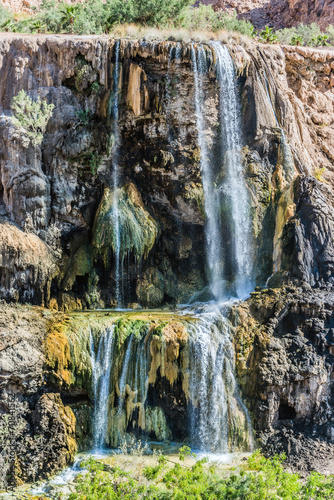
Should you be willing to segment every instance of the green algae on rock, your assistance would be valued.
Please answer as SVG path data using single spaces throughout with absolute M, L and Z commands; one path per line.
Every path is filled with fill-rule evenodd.
M 117 214 L 122 231 L 120 237 L 120 257 L 122 258 L 128 254 L 133 253 L 138 262 L 147 257 L 157 238 L 159 230 L 158 225 L 151 215 L 147 211 L 144 206 L 141 196 L 134 184 L 130 183 L 120 188 L 113 190 L 106 188 L 96 215 L 93 228 L 93 239 L 92 243 L 94 255 L 101 255 L 106 268 L 110 264 L 111 252 L 116 252 L 116 240 L 117 236 L 115 230 L 115 195 L 117 198 L 116 203 Z

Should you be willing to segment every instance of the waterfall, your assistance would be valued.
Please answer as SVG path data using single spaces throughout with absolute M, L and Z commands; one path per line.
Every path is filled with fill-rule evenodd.
M 121 375 L 119 383 L 119 397 L 120 399 L 118 411 L 121 412 L 122 410 L 123 405 L 125 397 L 127 380 L 128 379 L 129 365 L 129 361 L 130 359 L 133 340 L 133 335 L 131 335 L 128 345 L 125 352 L 122 369 Z
M 112 216 L 112 221 L 114 225 L 116 237 L 115 242 L 115 253 L 114 257 L 115 263 L 115 280 L 116 300 L 117 306 L 122 305 L 123 299 L 123 286 L 122 281 L 123 273 L 121 268 L 123 265 L 123 259 L 121 259 L 121 228 L 119 210 L 119 195 L 118 191 L 119 177 L 118 156 L 119 138 L 119 90 L 120 56 L 120 42 L 117 40 L 115 47 L 115 64 L 113 78 L 113 90 L 112 95 L 113 99 L 110 100 L 110 114 L 112 118 L 112 133 L 113 139 L 111 155 L 112 153 L 112 179 L 114 192 Z
M 171 356 L 184 346 L 177 343 L 177 330 L 169 329 L 178 347 L 173 350 L 164 336 L 164 325 L 156 331 L 152 323 L 139 334 L 138 325 L 127 331 L 127 338 L 120 342 L 123 325 L 107 329 L 100 337 L 97 352 L 91 334 L 92 387 L 95 401 L 94 412 L 94 449 L 103 449 L 108 431 L 108 443 L 119 443 L 131 425 L 135 433 L 141 430 L 149 435 L 157 431 L 151 427 L 154 419 L 167 429 L 169 416 L 152 391 L 174 391 L 176 379 L 184 392 L 185 410 L 191 423 L 190 436 L 193 445 L 204 451 L 222 452 L 253 447 L 250 419 L 240 399 L 235 377 L 234 354 L 230 325 L 226 311 L 222 313 L 216 304 L 203 305 L 201 313 L 185 312 L 189 317 L 181 325 L 186 326 L 189 342 L 178 362 Z M 205 228 L 208 277 L 212 295 L 223 306 L 222 300 L 230 293 L 240 297 L 249 292 L 252 286 L 252 247 L 248 196 L 242 170 L 241 143 L 241 123 L 234 65 L 227 48 L 213 41 L 211 48 L 215 55 L 219 104 L 217 109 L 219 126 L 209 127 L 208 107 L 205 90 L 211 60 L 203 46 L 190 47 L 194 74 L 196 122 L 200 152 L 200 165 L 205 202 L 206 224 Z M 113 222 L 116 228 L 115 273 L 117 306 L 124 302 L 124 280 L 129 267 L 128 256 L 122 257 L 121 219 L 119 212 L 119 195 L 113 198 Z M 117 153 L 119 139 L 118 118 L 119 43 L 117 43 L 114 74 L 113 129 L 113 187 L 116 194 L 119 190 L 119 176 Z M 167 98 L 171 102 L 172 63 L 179 58 L 181 46 L 177 45 L 170 50 L 167 75 Z M 170 155 L 173 151 L 172 130 L 168 121 L 170 112 L 167 105 L 166 115 L 168 130 Z M 173 378 L 178 372 L 180 379 Z M 221 209 L 228 206 L 228 212 Z M 233 250 L 227 250 L 228 243 Z
M 94 448 L 95 451 L 103 449 L 105 442 L 108 425 L 109 405 L 110 381 L 111 369 L 113 354 L 114 326 L 106 329 L 99 339 L 98 348 L 96 353 L 92 332 L 90 335 L 90 354 L 92 369 L 92 389 L 94 400 L 93 436 Z
M 216 69 L 219 88 L 219 116 L 220 132 L 217 138 L 220 159 L 214 157 L 210 133 L 205 126 L 205 115 L 204 78 L 207 72 L 206 54 L 203 47 L 199 45 L 196 52 L 193 44 L 191 50 L 194 74 L 195 90 L 195 105 L 198 141 L 201 152 L 200 164 L 205 202 L 206 224 L 206 251 L 210 288 L 215 299 L 222 300 L 230 292 L 238 297 L 242 297 L 248 294 L 253 288 L 252 270 L 252 249 L 251 226 L 248 195 L 243 175 L 241 151 L 241 122 L 236 83 L 236 76 L 233 61 L 227 48 L 218 42 L 211 42 L 217 61 Z M 223 225 L 229 228 L 229 238 L 232 242 L 230 251 L 232 262 L 228 263 L 227 242 L 223 240 Z M 228 207 L 229 217 L 222 218 L 221 214 L 223 205 Z M 226 280 L 228 274 L 232 274 L 229 285 Z M 219 181 L 219 175 L 224 172 L 223 181 Z M 233 272 L 226 267 L 232 264 Z M 215 171 L 218 162 L 218 175 Z
M 222 250 L 223 245 L 222 238 L 222 231 L 219 206 L 219 194 L 214 183 L 212 167 L 210 160 L 210 142 L 208 137 L 205 132 L 205 105 L 203 83 L 203 76 L 207 71 L 206 53 L 202 46 L 197 47 L 197 55 L 193 43 L 190 51 L 193 65 L 195 89 L 195 109 L 198 138 L 198 142 L 200 149 L 200 167 L 202 175 L 202 181 L 205 201 L 206 227 L 205 233 L 206 237 L 206 255 L 210 286 L 213 296 L 217 299 L 221 299 L 224 295 L 225 290 L 223 269 Z
M 205 203 L 206 225 L 205 224 L 207 265 L 210 288 L 214 298 L 220 302 L 230 293 L 239 297 L 245 297 L 253 288 L 253 269 L 251 225 L 248 194 L 243 174 L 241 150 L 241 122 L 234 64 L 227 48 L 218 42 L 212 42 L 212 48 L 216 57 L 216 70 L 219 95 L 219 127 L 214 140 L 206 123 L 205 85 L 208 71 L 208 64 L 205 49 L 201 46 L 190 48 L 194 74 L 196 123 L 200 150 L 200 164 Z M 238 445 L 240 427 L 244 427 L 242 433 L 248 437 L 248 447 L 252 448 L 251 427 L 249 416 L 238 395 L 238 389 L 234 375 L 234 352 L 230 334 L 229 322 L 225 316 L 217 310 L 202 313 L 196 326 L 191 328 L 190 345 L 191 354 L 190 381 L 190 398 L 194 402 L 191 417 L 192 439 L 196 446 L 206 451 L 226 452 Z M 227 233 L 232 249 L 228 252 L 227 248 L 228 242 L 223 239 Z M 221 215 L 223 206 L 228 208 L 224 217 Z M 232 271 L 227 266 L 232 267 Z
M 230 325 L 226 317 L 215 306 L 202 311 L 197 322 L 189 327 L 190 333 L 190 384 L 189 393 L 193 408 L 190 415 L 191 427 L 191 438 L 193 445 L 207 452 L 225 453 L 239 448 L 252 449 L 253 445 L 251 425 L 247 410 L 241 402 L 234 374 L 234 352 L 231 338 Z
M 230 207 L 233 223 L 232 234 L 234 234 L 234 257 L 236 270 L 234 280 L 234 284 L 237 297 L 245 297 L 253 288 L 252 271 L 252 253 L 251 228 L 248 196 L 243 174 L 241 151 L 241 121 L 235 70 L 233 61 L 226 46 L 222 46 L 219 42 L 211 42 L 217 59 L 217 72 L 220 94 L 220 101 L 219 116 L 221 133 L 220 138 L 222 151 L 226 152 L 223 165 L 227 170 L 226 180 L 220 188 L 225 196 L 229 199 Z

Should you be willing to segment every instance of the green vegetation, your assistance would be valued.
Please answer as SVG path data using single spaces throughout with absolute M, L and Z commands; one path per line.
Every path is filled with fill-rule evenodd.
M 31 141 L 35 145 L 41 144 L 46 128 L 48 122 L 52 114 L 54 108 L 54 104 L 47 104 L 46 100 L 41 100 L 39 97 L 35 100 L 29 97 L 25 91 L 21 90 L 12 100 L 12 108 L 14 112 L 12 119 L 13 124 L 19 127 L 23 127 Z
M 113 190 L 106 188 L 104 194 L 97 212 L 93 228 L 93 250 L 95 256 L 101 255 L 106 269 L 108 267 L 111 256 L 111 252 L 116 252 L 118 247 L 121 258 L 131 253 L 135 256 L 138 262 L 147 257 L 153 246 L 157 238 L 159 230 L 157 223 L 150 214 L 146 210 L 137 188 L 130 183 L 123 187 Z M 121 235 L 117 234 L 117 222 L 119 227 L 122 227 Z
M 278 41 L 278 37 L 275 32 L 274 29 L 267 26 L 266 26 L 264 30 L 262 30 L 259 34 L 259 40 L 264 43 L 275 43 Z
M 286 28 L 275 32 L 278 39 L 278 43 L 290 45 L 315 46 L 321 46 L 334 45 L 334 25 L 329 26 L 325 32 L 322 32 L 320 27 L 315 23 L 309 25 L 305 25 L 302 23 L 297 26 L 292 28 Z
M 326 171 L 326 168 L 324 167 L 318 167 L 320 168 L 316 168 L 314 172 L 314 176 L 318 181 L 323 182 L 328 182 L 324 180 L 323 175 Z
M 284 456 L 266 459 L 257 452 L 252 455 L 245 464 L 234 470 L 220 472 L 214 464 L 210 464 L 204 459 L 194 462 L 181 463 L 190 452 L 190 448 L 184 447 L 180 451 L 179 462 L 162 455 L 158 456 L 154 464 L 143 468 L 126 470 L 117 465 L 117 457 L 111 460 L 97 461 L 91 458 L 83 465 L 88 472 L 77 477 L 75 485 L 75 492 L 70 494 L 69 500 L 121 499 L 188 500 L 212 499 L 229 500 L 237 499 L 242 500 L 310 500 L 317 499 L 321 500 L 332 499 L 334 494 L 334 476 L 324 476 L 313 472 L 303 484 L 298 475 L 286 471 L 282 464 Z
M 127 35 L 137 37 L 141 35 L 150 36 L 149 32 L 145 33 L 141 32 L 141 27 L 149 29 L 157 28 L 161 30 L 177 30 L 177 32 L 165 34 L 166 38 L 184 39 L 188 40 L 192 32 L 197 31 L 203 34 L 194 38 L 206 38 L 205 32 L 209 33 L 209 38 L 218 34 L 222 31 L 233 32 L 250 37 L 254 37 L 262 43 L 282 43 L 296 45 L 323 46 L 334 44 L 334 26 L 330 26 L 323 32 L 317 24 L 305 25 L 301 24 L 296 27 L 276 31 L 268 26 L 258 34 L 250 22 L 237 19 L 236 14 L 229 14 L 214 11 L 211 5 L 200 5 L 197 9 L 193 7 L 193 0 L 126 0 L 90 0 L 75 5 L 71 5 L 53 0 L 43 0 L 41 5 L 32 16 L 15 16 L 9 11 L 0 5 L 0 28 L 5 31 L 28 33 L 55 33 L 98 34 L 107 33 L 118 36 Z M 154 33 L 153 36 L 163 38 L 164 34 Z
M 115 334 L 118 338 L 118 346 L 122 345 L 126 339 L 130 334 L 133 334 L 134 338 L 139 341 L 149 332 L 150 324 L 149 320 L 132 319 L 127 317 L 122 317 L 116 322 L 115 329 Z

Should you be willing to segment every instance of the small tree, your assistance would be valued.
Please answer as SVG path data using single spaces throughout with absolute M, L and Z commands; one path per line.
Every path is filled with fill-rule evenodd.
M 46 128 L 48 122 L 52 114 L 54 108 L 54 104 L 49 104 L 44 100 L 42 100 L 38 97 L 35 101 L 29 97 L 25 91 L 21 90 L 17 96 L 13 97 L 12 104 L 12 108 L 14 112 L 12 119 L 13 124 L 19 127 L 23 127 L 31 141 L 35 145 L 41 144 Z

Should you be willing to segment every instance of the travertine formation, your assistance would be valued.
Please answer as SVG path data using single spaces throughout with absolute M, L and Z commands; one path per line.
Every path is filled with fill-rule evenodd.
M 116 40 L 107 37 L 29 36 L 13 34 L 0 36 L 0 125 L 2 141 L 0 155 L 0 295 L 5 301 L 34 303 L 35 308 L 1 304 L 0 374 L 2 414 L 9 413 L 12 395 L 21 405 L 18 411 L 25 430 L 18 438 L 24 455 L 31 443 L 32 470 L 22 462 L 22 472 L 15 475 L 24 479 L 59 468 L 73 457 L 76 440 L 82 448 L 90 446 L 92 409 L 90 344 L 83 311 L 72 330 L 65 312 L 76 309 L 115 306 L 113 199 L 114 130 L 110 111 L 118 88 L 119 108 L 117 160 L 124 226 L 122 285 L 128 306 L 157 307 L 211 298 L 208 291 L 205 264 L 204 211 L 194 99 L 194 77 L 189 43 Z M 323 440 L 330 453 L 333 439 L 332 390 L 333 268 L 334 264 L 333 221 L 334 51 L 304 48 L 237 44 L 232 41 L 228 46 L 236 67 L 241 102 L 243 171 L 251 204 L 251 220 L 255 247 L 251 252 L 256 272 L 256 284 L 269 290 L 258 291 L 229 314 L 235 331 L 237 374 L 258 435 L 268 452 L 284 449 L 293 457 L 302 454 L 295 441 L 301 431 L 305 470 L 315 466 L 310 450 Z M 148 406 L 139 406 L 125 383 L 126 395 L 118 388 L 128 335 L 138 331 L 138 324 L 120 328 L 122 334 L 113 374 L 115 384 L 110 403 L 117 421 L 110 442 L 116 444 L 119 438 L 118 430 L 148 430 L 148 434 L 162 439 L 173 435 L 185 437 L 184 409 L 187 405 L 187 350 L 190 344 L 178 317 L 174 323 L 160 319 L 150 330 Z M 13 126 L 11 102 L 22 88 L 32 98 L 39 96 L 55 106 L 41 145 L 32 144 L 24 129 Z M 218 92 L 214 51 L 209 42 L 203 44 L 208 70 L 203 77 L 206 93 L 204 130 L 215 149 L 220 126 L 217 113 Z M 59 428 L 58 456 L 48 458 L 49 469 L 39 460 L 48 440 L 48 421 Z M 117 42 L 119 46 L 119 81 L 114 82 Z M 101 320 L 89 319 L 90 328 L 101 334 Z M 32 437 L 38 433 L 44 436 L 40 449 Z M 314 428 L 317 436 L 308 433 L 307 425 Z M 177 414 L 180 427 L 171 426 Z M 223 169 L 217 173 L 217 182 L 224 174 Z
M 105 186 L 112 186 L 112 158 L 110 148 L 113 139 L 109 111 L 113 88 L 113 66 L 115 59 L 115 42 L 105 37 L 29 36 L 5 35 L 1 38 L 0 79 L 7 83 L 0 88 L 2 144 L 1 159 L 1 272 L 1 297 L 47 305 L 55 299 L 60 307 L 67 308 L 71 303 L 84 306 L 111 305 L 114 300 L 114 279 L 111 261 L 96 252 L 109 230 L 99 226 L 99 234 L 94 234 L 94 221 Z M 123 41 L 120 45 L 119 116 L 120 137 L 118 151 L 120 186 L 130 183 L 139 190 L 148 218 L 159 231 L 149 246 L 150 252 L 136 255 L 138 246 L 132 246 L 127 261 L 127 301 L 151 306 L 188 301 L 192 295 L 205 287 L 203 194 L 200 177 L 194 101 L 194 84 L 189 45 L 170 42 Z M 272 272 L 272 240 L 281 237 L 279 199 L 296 174 L 318 174 L 331 182 L 333 154 L 333 105 L 334 60 L 332 51 L 303 48 L 231 45 L 230 49 L 237 66 L 242 100 L 245 171 L 252 199 L 254 236 L 257 244 L 258 284 L 262 284 Z M 36 146 L 11 121 L 11 100 L 23 88 L 34 98 L 38 95 L 55 105 L 43 142 Z M 209 119 L 206 124 L 208 135 L 217 136 L 217 123 L 214 119 L 218 92 L 213 71 L 214 53 L 209 43 L 205 48 L 212 70 L 208 72 L 206 109 Z M 11 238 L 13 233 L 22 246 L 23 252 L 11 248 Z M 320 183 L 318 189 L 325 193 L 331 187 Z M 283 218 L 285 223 L 292 213 L 288 208 Z M 180 51 L 180 59 L 173 59 L 176 48 Z M 276 218 L 277 233 L 270 218 Z M 37 249 L 31 257 L 28 247 Z M 124 220 L 133 216 L 123 213 Z

